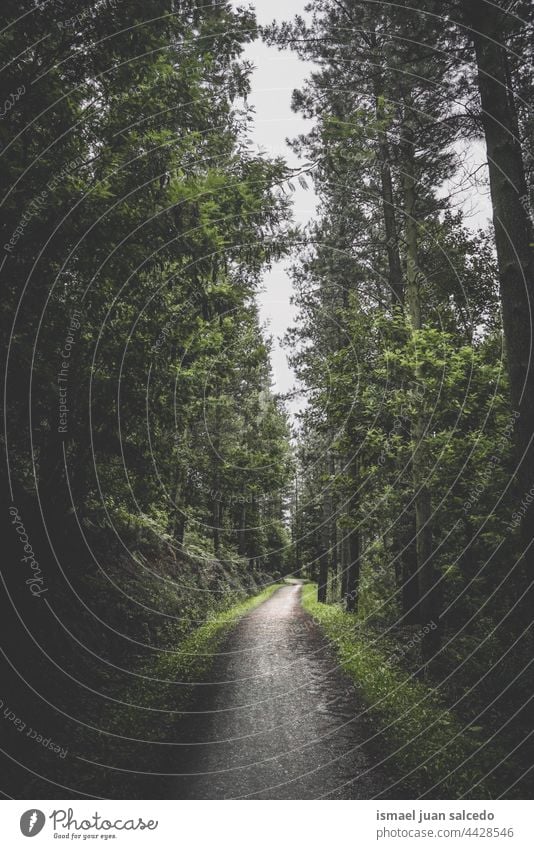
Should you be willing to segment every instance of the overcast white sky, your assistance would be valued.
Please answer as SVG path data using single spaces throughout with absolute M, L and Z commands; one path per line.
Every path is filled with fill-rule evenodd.
M 246 57 L 252 61 L 256 69 L 251 80 L 252 92 L 248 102 L 257 110 L 253 138 L 257 145 L 270 156 L 283 155 L 291 166 L 298 166 L 299 162 L 284 141 L 308 130 L 312 124 L 293 113 L 290 106 L 292 91 L 300 86 L 310 71 L 311 66 L 301 61 L 290 51 L 279 51 L 258 41 L 247 47 Z M 259 296 L 260 314 L 274 340 L 272 363 L 276 391 L 285 392 L 294 387 L 295 378 L 288 364 L 286 355 L 279 341 L 293 321 L 295 313 L 290 301 L 292 292 L 290 279 L 286 270 L 287 263 L 279 263 L 265 277 L 264 292 Z M 296 14 L 303 14 L 305 0 L 257 0 L 253 4 L 260 24 L 269 24 L 273 19 L 288 20 Z M 315 213 L 315 197 L 313 191 L 306 191 L 295 181 L 296 191 L 293 196 L 295 221 L 306 223 Z M 289 405 L 295 411 L 300 405 L 296 403 Z
M 257 112 L 252 140 L 269 155 L 283 155 L 292 166 L 298 166 L 299 162 L 284 141 L 308 130 L 312 124 L 291 111 L 290 105 L 292 90 L 299 88 L 312 69 L 311 65 L 300 61 L 292 51 L 281 51 L 257 41 L 247 47 L 245 56 L 252 61 L 256 69 L 251 80 L 252 91 L 249 100 Z M 274 339 L 272 362 L 275 390 L 285 392 L 294 387 L 295 378 L 287 362 L 286 354 L 279 341 L 294 320 L 295 312 L 290 302 L 292 292 L 290 279 L 286 270 L 287 263 L 279 263 L 265 277 L 264 292 L 259 296 L 260 314 Z M 478 173 L 477 184 L 455 197 L 467 216 L 466 223 L 475 228 L 486 226 L 491 210 L 487 190 L 484 185 L 485 169 Z M 260 24 L 267 24 L 274 20 L 289 20 L 296 14 L 303 14 L 306 0 L 256 0 L 253 4 Z M 295 180 L 294 213 L 297 222 L 306 223 L 315 213 L 315 199 L 313 191 L 304 191 Z M 466 170 L 473 170 L 486 160 L 484 144 L 474 143 L 466 149 Z M 302 404 L 297 401 L 287 406 L 294 413 Z M 456 187 L 447 186 L 449 192 Z M 242 1 L 233 5 L 245 5 Z

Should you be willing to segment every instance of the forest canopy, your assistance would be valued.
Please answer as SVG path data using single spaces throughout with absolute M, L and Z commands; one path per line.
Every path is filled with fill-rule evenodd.
M 38 798 L 51 783 L 84 795 L 98 788 L 117 794 L 116 780 L 90 754 L 138 772 L 125 798 L 144 793 L 161 744 L 174 740 L 174 715 L 155 728 L 150 711 L 185 711 L 193 682 L 207 673 L 217 646 L 214 621 L 224 634 L 257 595 L 263 603 L 280 580 L 304 584 L 303 604 L 338 652 L 341 665 L 376 708 L 376 722 L 395 727 L 386 744 L 406 746 L 396 766 L 420 795 L 518 796 L 531 781 L 532 619 L 534 593 L 534 375 L 531 361 L 534 266 L 533 4 L 466 0 L 383 3 L 313 0 L 293 19 L 259 27 L 253 9 L 226 2 L 83 0 L 4 0 L 0 47 L 0 165 L 3 186 L 0 213 L 1 330 L 4 349 L 4 508 L 8 561 L 1 604 L 12 707 L 34 724 L 43 709 L 52 734 L 66 734 L 90 766 L 82 776 L 63 762 L 38 761 L 29 782 L 24 764 L 46 756 L 31 749 L 10 765 L 22 798 Z M 252 144 L 251 66 L 247 50 L 260 39 L 274 50 L 291 51 L 313 69 L 291 98 L 293 111 L 310 122 L 310 130 L 288 141 L 299 167 Z M 296 315 L 284 339 L 303 401 L 296 415 L 288 414 L 290 397 L 276 390 L 272 366 L 273 340 L 260 317 L 259 296 L 269 269 L 289 262 Z M 307 226 L 294 222 L 295 182 L 318 197 L 317 214 Z M 474 227 L 465 201 L 486 194 L 493 221 Z M 436 731 L 421 761 L 417 739 L 436 723 Z M 28 707 L 28 681 L 37 693 Z

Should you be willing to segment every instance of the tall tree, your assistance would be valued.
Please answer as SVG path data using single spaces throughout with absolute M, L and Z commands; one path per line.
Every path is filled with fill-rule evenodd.
M 486 143 L 501 294 L 503 321 L 512 402 L 518 414 L 516 427 L 517 449 L 518 499 L 523 502 L 534 484 L 534 368 L 532 362 L 533 339 L 534 269 L 534 232 L 523 152 L 523 140 L 518 121 L 519 108 L 511 68 L 522 58 L 514 57 L 510 42 L 514 32 L 532 30 L 533 12 L 531 4 L 520 4 L 517 10 L 502 2 L 490 3 L 485 0 L 466 1 L 461 4 L 462 19 L 474 47 L 483 126 Z M 521 524 L 521 539 L 529 589 L 527 615 L 530 621 L 534 593 L 534 501 L 527 499 L 525 516 Z

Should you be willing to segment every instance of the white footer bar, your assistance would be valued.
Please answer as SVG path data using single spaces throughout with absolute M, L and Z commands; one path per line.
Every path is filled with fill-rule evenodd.
M 0 803 L 0 823 L 3 847 L 28 846 L 28 838 L 35 838 L 34 847 L 69 844 L 124 847 L 151 846 L 158 849 L 226 849 L 273 849 L 326 849 L 332 847 L 355 849 L 383 848 L 438 849 L 490 846 L 506 849 L 533 849 L 532 803 L 525 801 L 428 801 L 221 801 L 68 801 L 11 800 Z

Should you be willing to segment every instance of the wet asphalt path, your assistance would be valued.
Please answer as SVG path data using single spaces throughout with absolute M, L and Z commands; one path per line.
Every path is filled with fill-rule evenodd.
M 301 607 L 299 585 L 278 589 L 272 597 L 242 619 L 232 631 L 216 660 L 210 678 L 210 686 L 199 687 L 194 715 L 181 723 L 181 738 L 201 745 L 177 747 L 174 772 L 188 774 L 173 780 L 171 796 L 178 799 L 311 799 L 324 798 L 343 799 L 372 798 L 386 789 L 389 783 L 385 769 L 372 766 L 377 756 L 370 755 L 365 742 L 371 733 L 365 720 L 357 716 L 364 708 L 354 688 L 338 668 L 331 648 L 311 618 Z

